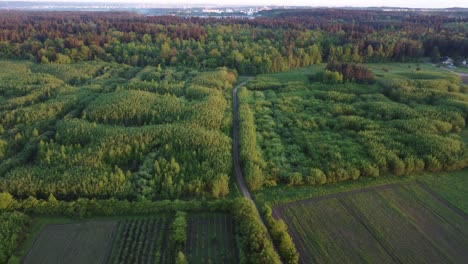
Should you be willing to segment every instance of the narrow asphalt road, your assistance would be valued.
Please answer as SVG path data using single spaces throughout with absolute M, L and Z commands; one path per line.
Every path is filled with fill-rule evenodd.
M 249 81 L 244 81 L 236 86 L 233 90 L 232 94 L 233 112 L 233 148 L 232 146 L 233 154 L 234 170 L 237 183 L 239 189 L 243 196 L 245 197 L 253 203 L 251 196 L 246 184 L 241 170 L 239 158 L 239 119 L 238 102 L 237 93 L 238 89 L 247 83 Z M 258 213 L 258 208 L 257 211 Z

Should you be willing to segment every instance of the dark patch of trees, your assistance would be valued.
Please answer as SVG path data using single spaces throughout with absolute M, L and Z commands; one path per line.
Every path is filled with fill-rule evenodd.
M 337 72 L 342 75 L 342 79 L 349 81 L 354 81 L 358 83 L 370 84 L 375 81 L 375 77 L 373 73 L 368 69 L 366 67 L 350 63 L 345 63 L 331 62 L 327 64 L 326 69 L 331 72 Z M 338 77 L 334 79 L 339 79 Z

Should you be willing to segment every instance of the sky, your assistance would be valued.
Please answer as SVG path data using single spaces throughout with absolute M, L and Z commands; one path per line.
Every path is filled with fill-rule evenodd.
M 305 6 L 323 6 L 336 7 L 353 6 L 357 7 L 382 6 L 400 7 L 423 8 L 435 8 L 458 7 L 464 7 L 468 8 L 468 0 L 373 0 L 369 1 L 361 0 L 288 0 L 284 1 L 276 0 L 155 0 L 76 0 L 26 0 L 24 1 L 37 2 L 103 2 L 138 3 L 165 4 L 189 4 L 224 5 L 272 5 Z M 0 0 L 0 2 L 4 2 L 7 0 Z

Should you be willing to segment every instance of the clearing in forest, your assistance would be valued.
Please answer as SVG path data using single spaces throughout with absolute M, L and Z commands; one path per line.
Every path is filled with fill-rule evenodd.
M 453 207 L 443 199 L 428 191 L 422 184 L 395 184 L 325 196 L 277 206 L 274 210 L 275 216 L 283 219 L 287 224 L 299 251 L 301 263 L 317 262 L 322 263 L 364 262 L 394 263 L 422 262 L 427 263 L 461 263 L 468 258 L 468 216 L 463 212 Z

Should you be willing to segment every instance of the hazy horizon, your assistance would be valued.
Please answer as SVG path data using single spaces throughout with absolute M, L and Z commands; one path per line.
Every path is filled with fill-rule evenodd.
M 232 1 L 220 0 L 207 0 L 203 1 L 197 0 L 174 0 L 170 1 L 166 0 L 159 1 L 145 0 L 98 0 L 96 1 L 90 0 L 22 0 L 10 1 L 0 0 L 0 2 L 36 2 L 77 3 L 127 3 L 160 5 L 162 6 L 166 5 L 207 5 L 230 6 L 237 6 L 241 5 L 258 6 L 268 5 L 269 6 L 299 6 L 322 7 L 391 7 L 414 8 L 446 8 L 455 7 L 468 8 L 468 1 L 464 0 L 454 0 L 450 1 L 438 0 L 433 1 L 413 0 L 374 0 L 372 3 L 355 0 L 341 1 L 343 0 L 314 0 L 310 1 L 306 0 L 290 0 L 285 5 L 284 1 L 272 0 L 263 0 L 257 1 L 239 0 L 234 3 Z

